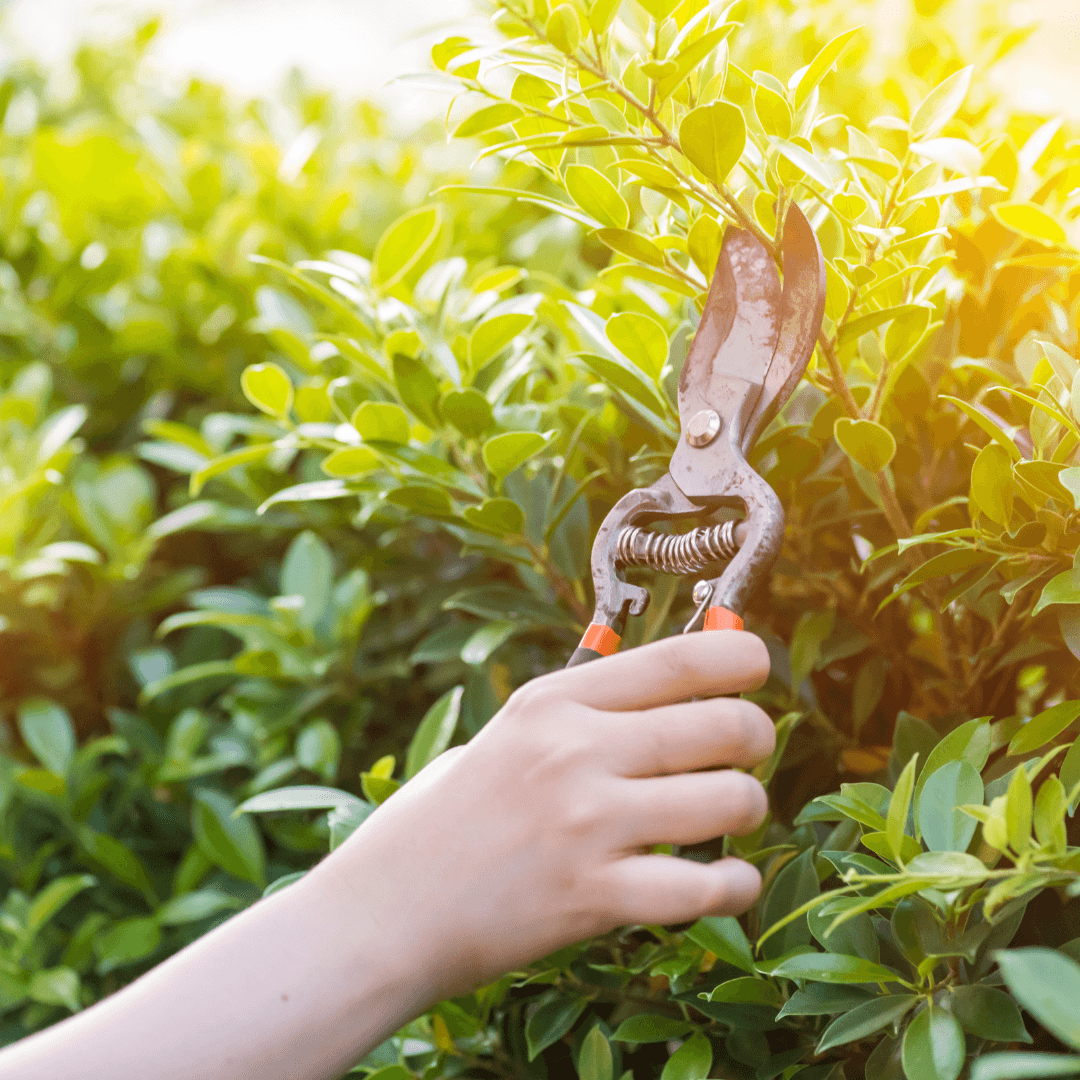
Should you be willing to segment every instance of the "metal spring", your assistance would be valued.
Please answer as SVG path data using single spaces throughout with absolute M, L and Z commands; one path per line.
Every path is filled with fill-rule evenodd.
M 677 535 L 654 532 L 635 526 L 624 527 L 619 536 L 617 546 L 617 560 L 624 565 L 646 566 L 670 574 L 688 574 L 695 573 L 715 563 L 732 559 L 739 549 L 735 539 L 736 521 L 731 520 L 714 526 L 695 529 L 687 533 Z

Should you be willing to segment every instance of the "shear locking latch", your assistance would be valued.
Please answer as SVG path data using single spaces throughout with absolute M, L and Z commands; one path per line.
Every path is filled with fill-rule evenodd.
M 795 203 L 786 216 L 782 252 L 783 284 L 769 252 L 749 231 L 728 228 L 701 318 L 680 378 L 678 402 L 682 431 L 666 474 L 652 485 L 626 493 L 605 518 L 593 544 L 591 566 L 595 597 L 594 618 L 569 662 L 571 666 L 614 653 L 619 646 L 628 616 L 643 614 L 650 599 L 647 590 L 624 579 L 623 570 L 639 565 L 665 573 L 685 575 L 724 568 L 719 574 L 695 586 L 696 615 L 686 627 L 691 631 L 700 618 L 703 630 L 741 629 L 745 603 L 778 557 L 784 532 L 784 511 L 773 489 L 745 461 L 760 433 L 792 394 L 810 360 L 823 316 L 825 296 L 825 263 L 811 227 Z M 713 522 L 680 534 L 650 531 L 650 523 L 713 518 Z M 715 515 L 726 509 L 741 511 L 744 517 L 716 522 Z

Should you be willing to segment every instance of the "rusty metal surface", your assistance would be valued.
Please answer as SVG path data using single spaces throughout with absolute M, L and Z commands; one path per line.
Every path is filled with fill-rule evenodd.
M 810 360 L 824 309 L 825 289 L 824 262 L 811 226 L 793 203 L 786 219 L 782 252 L 783 284 L 768 250 L 747 231 L 728 228 L 702 316 L 680 379 L 678 402 L 683 431 L 667 471 L 654 485 L 627 493 L 610 512 L 595 537 L 591 563 L 596 605 L 594 621 L 612 627 L 621 636 L 627 615 L 643 614 L 650 598 L 646 588 L 626 582 L 618 555 L 619 536 L 625 528 L 658 521 L 706 517 L 724 506 L 743 510 L 742 545 L 721 574 L 710 581 L 712 603 L 741 614 L 749 597 L 778 556 L 785 526 L 782 506 L 770 486 L 749 465 L 745 458 L 758 436 L 792 393 Z M 714 411 L 720 419 L 719 433 L 706 439 L 701 433 L 705 412 Z

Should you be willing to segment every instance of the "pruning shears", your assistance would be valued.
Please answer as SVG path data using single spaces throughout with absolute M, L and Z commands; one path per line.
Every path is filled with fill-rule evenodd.
M 718 576 L 697 581 L 694 589 L 695 613 L 683 632 L 693 630 L 704 612 L 702 630 L 741 629 L 744 606 L 779 555 L 784 531 L 784 511 L 774 490 L 745 460 L 758 437 L 790 396 L 806 369 L 821 325 L 826 287 L 824 259 L 812 228 L 800 209 L 792 202 L 785 219 L 782 246 L 782 284 L 772 255 L 751 232 L 732 227 L 727 230 L 699 325 L 680 377 L 677 397 L 682 431 L 666 474 L 650 486 L 630 491 L 616 503 L 599 529 L 592 550 L 591 565 L 595 596 L 594 617 L 567 667 L 609 655 L 618 649 L 628 615 L 642 615 L 650 601 L 647 589 L 626 581 L 622 572 L 629 566 L 646 566 L 670 574 L 695 574 L 728 563 Z M 656 521 L 696 518 L 707 523 L 682 534 L 655 532 L 644 527 Z M 708 523 L 723 508 L 741 509 L 745 517 Z

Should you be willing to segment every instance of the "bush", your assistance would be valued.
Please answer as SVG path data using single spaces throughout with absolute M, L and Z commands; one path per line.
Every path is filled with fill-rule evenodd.
M 698 0 L 532 4 L 495 3 L 499 50 L 452 36 L 432 56 L 457 94 L 450 127 L 480 148 L 479 176 L 430 178 L 436 192 L 365 238 L 298 226 L 294 244 L 256 243 L 269 348 L 238 330 L 244 370 L 221 371 L 209 413 L 198 396 L 145 418 L 139 459 L 191 479 L 187 503 L 174 481 L 138 500 L 110 496 L 111 475 L 148 477 L 128 460 L 103 459 L 65 495 L 71 514 L 39 551 L 28 511 L 13 551 L 62 564 L 39 575 L 54 590 L 111 549 L 78 499 L 131 506 L 129 577 L 144 607 L 125 616 L 134 686 L 110 698 L 112 730 L 80 748 L 57 697 L 37 690 L 18 704 L 23 749 L 8 755 L 8 1000 L 22 1032 L 90 999 L 304 868 L 451 741 L 474 735 L 518 683 L 563 664 L 589 617 L 588 547 L 598 522 L 621 494 L 662 474 L 679 432 L 673 392 L 724 229 L 735 223 L 778 251 L 777 213 L 796 199 L 813 222 L 828 261 L 827 318 L 808 377 L 756 446 L 754 464 L 780 494 L 788 519 L 783 558 L 746 618 L 770 646 L 774 672 L 757 699 L 777 715 L 778 751 L 757 773 L 770 786 L 772 816 L 755 836 L 699 846 L 689 858 L 735 853 L 760 865 L 767 888 L 744 920 L 706 918 L 686 930 L 637 926 L 573 947 L 423 1016 L 361 1063 L 360 1072 L 401 1064 L 416 1075 L 756 1077 L 1004 1078 L 1065 1073 L 1076 1061 L 1039 1055 L 1080 1049 L 1078 848 L 1068 843 L 1080 790 L 1076 658 L 1080 658 L 1077 282 L 1073 216 L 1078 160 L 1067 124 L 1012 112 L 989 90 L 988 71 L 1019 39 L 994 22 L 949 33 L 948 5 L 918 2 L 908 16 L 903 64 L 884 66 L 874 42 L 870 4 L 770 3 L 721 11 Z M 627 630 L 627 646 L 675 632 L 686 618 L 690 582 L 646 576 L 654 602 Z M 30 448 L 42 414 L 41 376 L 20 374 L 9 393 L 12 437 Z M 311 797 L 282 786 L 297 780 L 346 790 Z

